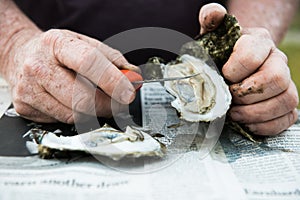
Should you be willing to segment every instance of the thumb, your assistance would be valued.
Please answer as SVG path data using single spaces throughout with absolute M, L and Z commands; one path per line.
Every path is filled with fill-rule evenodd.
M 227 12 L 225 8 L 221 5 L 216 3 L 212 3 L 205 5 L 200 9 L 199 16 L 199 20 L 201 28 L 200 31 L 200 35 L 201 35 L 210 31 L 212 31 L 218 27 L 222 21 L 224 17 Z

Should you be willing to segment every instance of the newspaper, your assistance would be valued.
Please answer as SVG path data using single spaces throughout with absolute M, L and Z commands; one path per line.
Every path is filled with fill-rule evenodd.
M 217 135 L 210 137 L 206 134 L 211 124 L 182 124 L 175 111 L 170 107 L 168 102 L 172 101 L 172 97 L 158 84 L 145 84 L 141 91 L 142 102 L 143 124 L 145 129 L 151 129 L 153 133 L 158 132 L 164 133 L 168 136 L 160 139 L 169 149 L 168 153 L 165 158 L 149 159 L 126 159 L 119 162 L 91 157 L 81 157 L 65 159 L 42 160 L 36 156 L 22 157 L 0 157 L 0 199 L 19 199 L 23 198 L 38 199 L 46 198 L 61 199 L 105 198 L 114 199 L 207 199 L 248 199 L 252 200 L 269 199 L 295 200 L 300 198 L 300 125 L 296 124 L 279 136 L 266 138 L 262 142 L 254 143 L 244 138 L 226 126 L 216 142 Z
M 273 199 L 296 200 L 300 200 L 300 127 L 299 122 L 278 136 L 266 138 L 262 143 L 254 143 L 244 139 L 239 135 L 228 129 L 222 135 L 221 141 L 222 147 L 225 152 L 227 159 L 240 183 L 241 183 L 249 200 L 264 199 Z
M 217 154 L 213 156 L 208 155 L 203 158 L 199 157 L 199 152 L 194 150 L 189 150 L 190 138 L 186 145 L 171 146 L 172 151 L 162 158 L 124 159 L 120 161 L 115 161 L 103 158 L 85 157 L 86 156 L 67 159 L 59 159 L 45 160 L 41 159 L 37 156 L 21 157 L 0 157 L 0 200 L 5 199 L 49 199 L 85 199 L 89 198 L 130 199 L 200 199 L 245 199 L 245 195 L 243 190 L 228 163 L 224 161 L 225 156 L 222 151 L 216 149 Z M 147 95 L 142 95 L 151 105 L 157 89 L 154 88 L 151 93 L 143 92 Z M 145 111 L 145 120 L 152 121 L 145 125 L 148 127 L 153 124 L 156 119 L 149 120 L 155 110 L 149 113 Z M 171 112 L 171 116 L 165 115 L 169 120 L 171 125 L 179 121 L 175 119 L 176 113 Z M 160 131 L 161 126 L 157 128 L 153 131 Z M 164 123 L 159 125 L 166 127 Z M 156 121 L 156 126 L 160 121 Z
M 19 158 L 1 157 L 0 188 L 0 199 L 19 199 L 23 198 L 38 199 L 87 199 L 91 198 L 124 199 L 193 199 L 244 199 L 242 191 L 228 164 L 213 160 L 210 156 L 203 160 L 197 159 L 195 152 L 188 152 L 175 162 L 156 171 L 147 172 L 147 164 L 144 165 L 145 173 L 131 173 L 114 169 L 109 166 L 102 165 L 101 163 L 91 159 L 80 159 L 75 161 L 51 160 L 42 160 L 36 157 Z M 227 183 L 230 179 L 230 184 Z
M 243 189 L 248 200 L 269 199 L 276 199 L 293 200 L 300 199 L 300 123 L 299 119 L 297 123 L 281 134 L 277 136 L 264 138 L 261 142 L 254 143 L 245 138 L 228 127 L 225 126 L 220 137 L 219 143 L 214 148 L 225 152 L 225 157 L 220 159 L 224 159 L 229 163 L 232 168 L 233 172 L 243 188 Z M 159 84 L 155 86 L 149 86 L 144 88 L 143 108 L 144 112 L 147 110 L 153 110 L 147 101 L 152 100 L 155 105 L 155 101 L 172 100 L 172 97 L 169 96 Z M 167 108 L 160 105 L 160 113 L 167 110 Z M 150 119 L 144 118 L 143 124 L 148 124 Z M 145 91 L 149 91 L 150 95 L 145 95 Z M 156 98 L 146 99 L 150 96 L 154 96 Z M 142 116 L 148 116 L 146 113 Z M 230 184 L 230 180 L 228 180 L 228 184 Z M 156 95 L 152 91 L 155 91 Z

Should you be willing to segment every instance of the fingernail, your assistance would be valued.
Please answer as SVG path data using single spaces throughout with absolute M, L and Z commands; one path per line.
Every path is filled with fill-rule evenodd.
M 200 10 L 199 16 L 199 20 L 201 27 L 201 32 L 199 33 L 203 34 L 207 32 L 207 31 L 211 31 L 217 27 L 222 22 L 224 17 L 227 12 L 225 8 L 219 4 L 215 3 L 211 3 L 211 4 L 204 5 Z
M 135 96 L 135 90 L 130 88 L 127 88 L 129 89 L 123 91 L 121 94 L 121 101 L 126 104 L 128 104 L 132 102 L 134 100 Z

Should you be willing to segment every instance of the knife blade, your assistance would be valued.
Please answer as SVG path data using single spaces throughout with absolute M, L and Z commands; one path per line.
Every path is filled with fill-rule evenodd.
M 197 74 L 187 75 L 189 76 L 177 77 L 161 78 L 156 79 L 152 79 L 137 81 L 132 81 L 131 83 L 135 85 L 136 84 L 152 83 L 155 82 L 163 82 L 170 81 L 179 80 L 191 78 L 200 74 L 201 73 L 195 73 Z

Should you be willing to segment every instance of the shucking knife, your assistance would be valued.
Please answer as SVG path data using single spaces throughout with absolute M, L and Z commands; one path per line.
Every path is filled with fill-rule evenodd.
M 121 69 L 121 71 L 130 81 L 135 87 L 137 89 L 138 89 L 145 83 L 162 82 L 178 80 L 186 79 L 191 78 L 200 74 L 201 73 L 192 74 L 192 75 L 176 77 L 162 78 L 157 78 L 143 79 L 142 75 L 139 74 L 139 73 L 129 70 L 125 69 Z

